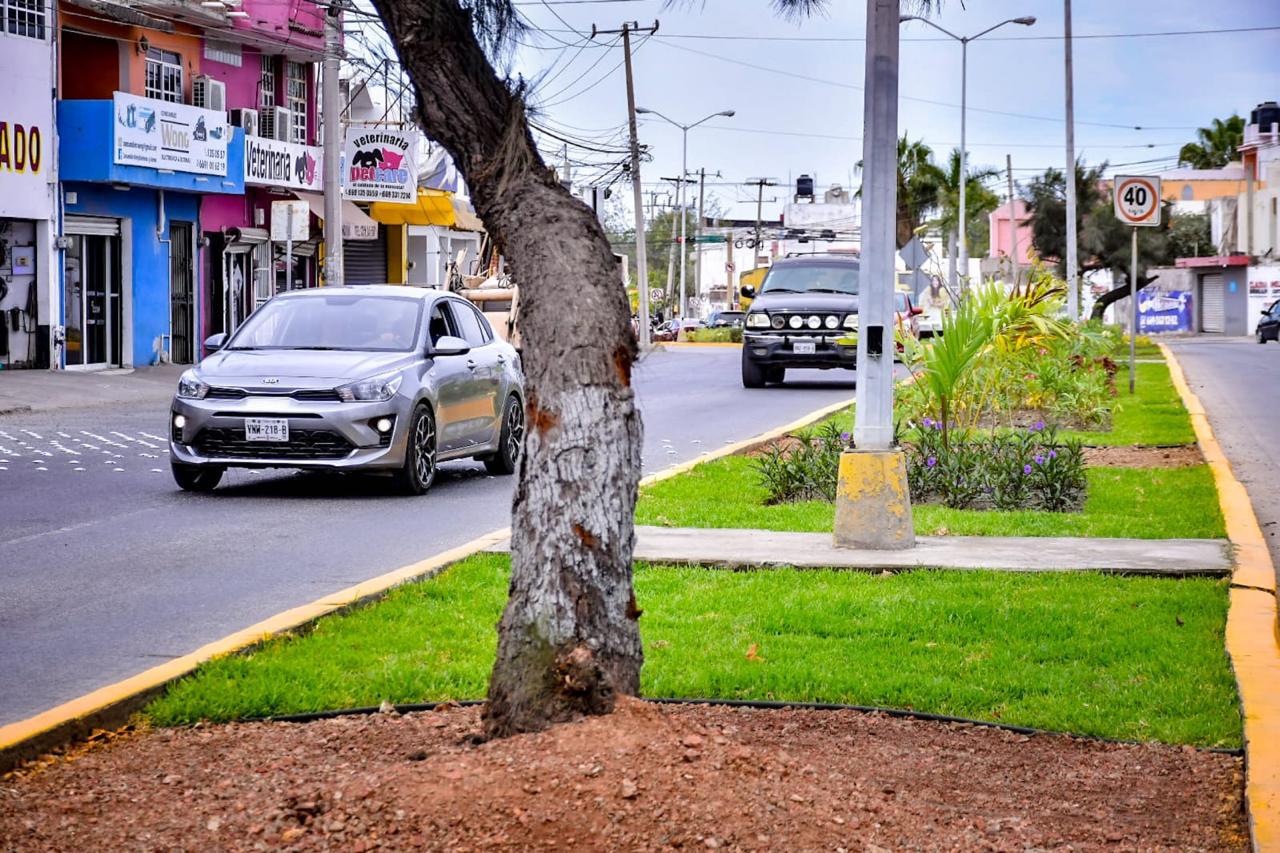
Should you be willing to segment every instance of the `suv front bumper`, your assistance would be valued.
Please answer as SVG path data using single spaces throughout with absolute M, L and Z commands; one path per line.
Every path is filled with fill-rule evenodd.
M 855 369 L 856 364 L 856 350 L 852 347 L 842 347 L 836 344 L 834 336 L 826 337 L 819 335 L 786 335 L 745 333 L 743 337 L 743 348 L 744 356 L 761 365 L 783 367 L 828 369 L 833 368 Z M 811 353 L 796 352 L 796 343 L 812 343 L 815 350 Z

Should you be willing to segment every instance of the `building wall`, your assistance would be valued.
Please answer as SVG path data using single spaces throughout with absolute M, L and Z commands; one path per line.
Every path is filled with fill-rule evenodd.
M 232 19 L 234 28 L 238 30 L 250 30 L 281 44 L 316 52 L 322 51 L 324 46 L 323 31 L 325 11 L 312 0 L 243 0 L 242 9 L 249 14 L 247 18 Z
M 1280 161 L 1272 161 L 1265 164 L 1265 182 L 1255 185 L 1252 208 L 1250 208 L 1248 192 L 1241 191 L 1238 196 L 1238 205 L 1239 251 L 1249 251 L 1256 256 L 1280 254 Z M 1247 240 L 1250 226 L 1252 230 L 1252 243 Z M 1252 210 L 1251 222 L 1247 213 Z
M 62 75 L 61 97 L 66 99 L 85 100 L 109 100 L 122 79 L 121 68 L 126 61 L 123 57 L 123 43 L 104 35 L 90 35 L 63 29 L 61 50 L 64 57 L 74 57 L 75 73 Z M 120 26 L 119 31 L 122 38 L 127 36 L 127 29 Z
M 202 51 L 201 73 L 223 82 L 226 86 L 226 105 L 228 111 L 239 109 L 257 109 L 259 104 L 258 93 L 258 84 L 261 78 L 261 52 L 244 45 L 241 52 L 241 63 L 239 67 L 203 57 Z
M 66 183 L 63 189 L 75 194 L 75 202 L 66 204 L 66 213 L 129 219 L 131 226 L 128 266 L 132 274 L 123 280 L 126 287 L 126 317 L 131 317 L 132 347 L 126 355 L 131 365 L 140 366 L 158 363 L 164 336 L 170 334 L 169 267 L 169 221 L 174 220 L 198 223 L 199 196 L 190 193 L 164 192 L 165 223 L 160 222 L 160 191 L 135 187 L 118 189 L 110 185 L 86 183 Z M 197 274 L 203 264 L 196 258 Z
M 989 258 L 1009 257 L 1011 243 L 1009 233 L 1009 206 L 1007 202 L 989 214 L 990 234 L 990 243 Z M 1020 266 L 1030 264 L 1034 258 L 1032 242 L 1032 231 L 1029 221 L 1029 215 L 1025 202 L 1016 198 L 1014 212 L 1018 224 L 1015 235 L 1017 242 L 1017 260 Z

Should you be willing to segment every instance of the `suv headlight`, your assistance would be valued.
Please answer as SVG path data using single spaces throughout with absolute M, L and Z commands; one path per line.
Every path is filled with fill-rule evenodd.
M 858 314 L 847 314 L 843 322 L 843 328 L 848 329 L 856 329 L 858 325 Z
M 765 312 L 754 312 L 748 314 L 746 324 L 748 328 L 757 329 L 766 329 L 770 327 L 770 318 Z
M 209 386 L 195 376 L 194 371 L 188 370 L 181 375 L 178 384 L 177 394 L 178 398 L 201 400 L 205 398 L 209 390 Z
M 396 394 L 402 382 L 402 376 L 399 372 L 395 372 L 357 381 L 341 386 L 336 389 L 340 399 L 345 402 L 377 402 L 389 400 Z

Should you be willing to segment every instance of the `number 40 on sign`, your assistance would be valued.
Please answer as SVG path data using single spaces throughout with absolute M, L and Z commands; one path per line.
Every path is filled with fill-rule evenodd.
M 1161 220 L 1161 196 L 1160 179 L 1156 177 L 1142 176 L 1119 176 L 1115 178 L 1114 200 L 1116 216 L 1123 224 L 1140 227 L 1159 227 Z

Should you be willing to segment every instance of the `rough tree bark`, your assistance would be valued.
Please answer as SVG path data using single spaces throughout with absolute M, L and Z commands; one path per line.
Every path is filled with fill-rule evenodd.
M 415 85 L 420 123 L 428 135 L 447 149 L 467 180 L 474 205 L 521 287 L 520 320 L 527 395 L 526 445 L 513 504 L 512 577 L 483 719 L 487 737 L 538 730 L 581 714 L 609 713 L 618 694 L 638 694 L 642 653 L 632 581 L 633 518 L 641 461 L 641 423 L 629 382 L 636 349 L 627 299 L 610 245 L 591 210 L 562 187 L 542 161 L 529 132 L 520 90 L 497 77 L 458 0 L 373 0 Z
M 1102 294 L 1094 303 L 1091 310 L 1091 319 L 1099 321 L 1103 319 L 1106 309 L 1113 304 L 1129 297 L 1130 289 L 1127 274 L 1124 283 Z M 1138 281 L 1138 291 L 1157 280 L 1158 276 L 1139 276 Z

